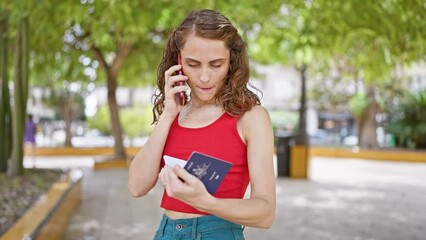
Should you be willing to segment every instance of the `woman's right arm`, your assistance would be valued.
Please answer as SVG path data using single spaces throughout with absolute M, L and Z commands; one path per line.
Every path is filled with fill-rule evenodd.
M 166 81 L 164 89 L 165 99 L 165 104 L 164 111 L 160 116 L 154 129 L 148 140 L 131 162 L 129 169 L 129 175 L 128 186 L 130 194 L 135 197 L 141 197 L 146 195 L 155 185 L 158 179 L 158 174 L 160 171 L 160 166 L 163 151 L 170 127 L 175 118 L 184 106 L 177 105 L 175 101 L 175 94 L 181 91 L 185 91 L 189 89 L 188 85 L 174 87 L 176 81 L 186 81 L 188 77 L 181 75 L 177 75 L 173 76 L 173 73 L 181 69 L 181 65 L 174 65 L 165 72 L 165 77 Z
M 157 181 L 159 170 L 160 172 L 160 164 L 165 143 L 171 125 L 174 119 L 170 117 L 166 117 L 165 115 L 161 115 L 157 124 L 148 140 L 145 144 L 139 151 L 132 161 L 129 168 L 129 181 L 128 186 L 130 194 L 134 197 L 141 197 L 146 195 L 155 185 Z

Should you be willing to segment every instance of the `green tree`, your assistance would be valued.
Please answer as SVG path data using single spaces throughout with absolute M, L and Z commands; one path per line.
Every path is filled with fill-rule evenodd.
M 309 144 L 306 128 L 306 91 L 307 70 L 313 60 L 320 61 L 324 58 L 326 46 L 319 40 L 322 36 L 324 29 L 317 29 L 313 19 L 314 17 L 311 2 L 303 1 L 289 1 L 287 4 L 283 4 L 279 10 L 275 14 L 271 15 L 269 21 L 263 23 L 252 39 L 250 44 L 254 46 L 251 49 L 251 53 L 255 60 L 261 63 L 266 64 L 276 63 L 292 65 L 299 71 L 301 80 L 298 130 L 296 140 L 297 144 L 304 145 Z
M 343 32 L 344 40 L 338 42 L 340 47 L 336 49 L 335 54 L 346 57 L 350 66 L 354 66 L 358 71 L 356 76 L 360 78 L 364 84 L 368 103 L 358 123 L 359 127 L 359 142 L 361 147 L 377 147 L 376 138 L 376 115 L 380 110 L 377 93 L 378 91 L 377 87 L 386 83 L 395 72 L 395 70 L 402 66 L 411 64 L 424 58 L 426 45 L 424 28 L 426 27 L 424 19 L 424 10 L 423 1 L 414 0 L 412 1 L 391 0 L 387 1 L 367 1 L 363 2 L 355 1 L 346 1 L 339 9 L 337 17 L 342 24 L 346 25 Z
M 3 133 L 0 134 L 1 145 L 7 149 L 12 149 L 11 153 L 6 152 L 1 158 L 2 166 L 10 159 L 7 171 L 9 175 L 23 174 L 23 137 L 26 114 L 26 108 L 30 78 L 29 68 L 34 69 L 30 56 L 36 56 L 37 54 L 49 56 L 48 53 L 60 45 L 61 41 L 56 42 L 51 40 L 55 38 L 55 21 L 50 22 L 51 18 L 44 11 L 48 1 L 35 1 L 25 0 L 23 1 L 0 1 L 0 10 L 3 21 L 7 15 L 8 22 L 6 29 L 2 29 L 2 47 L 7 46 L 7 50 L 1 51 L 2 59 L 2 94 L 1 99 L 2 115 L 5 124 L 0 127 L 6 130 L 6 135 Z M 8 73 L 13 74 L 13 101 L 11 101 L 8 91 Z M 13 60 L 13 65 L 8 65 L 7 56 L 11 56 L 9 59 Z M 30 27 L 29 22 L 38 22 Z M 8 45 L 7 40 L 15 45 Z M 1 119 L 0 124 L 4 124 Z M 49 23 L 49 27 L 45 26 Z
M 122 132 L 118 113 L 119 109 L 115 99 L 115 91 L 118 85 L 123 84 L 140 85 L 154 82 L 155 70 L 158 65 L 165 39 L 171 29 L 179 23 L 190 10 L 204 8 L 214 8 L 222 11 L 233 20 L 240 22 L 241 29 L 246 30 L 256 22 L 254 15 L 258 18 L 276 10 L 272 8 L 262 8 L 262 3 L 258 1 L 203 1 L 199 0 L 183 1 L 171 1 L 165 0 L 144 2 L 131 0 L 119 1 L 79 1 L 66 0 L 58 2 L 50 0 L 38 1 L 23 0 L 18 2 L 1 2 L 0 7 L 6 9 L 13 10 L 13 17 L 25 13 L 29 14 L 30 22 L 38 22 L 31 29 L 31 43 L 33 60 L 32 67 L 33 80 L 40 82 L 40 76 L 52 69 L 51 67 L 57 60 L 55 56 L 63 51 L 79 51 L 89 55 L 98 62 L 101 70 L 98 74 L 99 79 L 104 79 L 108 90 L 108 102 L 115 144 L 115 154 L 117 158 L 125 158 L 125 153 L 122 143 Z M 271 6 L 278 6 L 279 1 L 271 1 Z
M 119 115 L 119 107 L 116 100 L 116 90 L 119 83 L 119 74 L 123 69 L 126 60 L 131 60 L 134 64 L 138 58 L 139 64 L 128 65 L 128 72 L 125 77 L 142 79 L 144 67 L 151 67 L 152 63 L 143 65 L 152 61 L 158 60 L 161 54 L 156 58 L 148 58 L 151 54 L 144 54 L 155 50 L 159 53 L 162 48 L 161 43 L 171 27 L 177 24 L 177 20 L 186 13 L 189 6 L 193 7 L 199 5 L 199 1 L 172 2 L 168 1 L 156 1 L 144 2 L 127 0 L 118 2 L 112 1 L 85 1 L 74 7 L 74 12 L 65 16 L 68 20 L 68 31 L 72 37 L 67 43 L 76 49 L 86 51 L 92 55 L 98 62 L 102 72 L 99 76 L 106 78 L 107 95 L 112 131 L 115 141 L 115 158 L 126 159 L 126 153 L 123 145 L 122 132 Z M 132 76 L 128 73 L 136 73 Z
M 8 27 L 9 23 L 8 21 L 9 13 L 0 9 L 0 76 L 0 143 L 0 172 L 5 172 L 7 169 L 7 162 L 10 156 L 12 146 L 10 140 L 12 139 L 11 124 L 11 113 L 10 98 L 8 80 L 8 37 Z
M 61 119 L 63 119 L 65 123 L 65 146 L 72 146 L 71 137 L 72 139 L 71 127 L 74 120 L 80 119 L 80 120 L 84 119 L 84 109 L 85 105 L 84 98 L 89 94 L 88 85 L 92 82 L 91 77 L 83 73 L 88 69 L 95 72 L 94 67 L 90 67 L 92 62 L 90 58 L 80 55 L 80 62 L 78 62 L 74 52 L 71 53 L 63 52 L 61 53 L 56 53 L 57 62 L 52 64 L 53 69 L 45 74 L 39 73 L 39 77 L 46 78 L 37 84 L 43 88 L 43 103 L 57 112 Z M 92 80 L 94 80 L 94 76 L 92 76 Z
M 55 111 L 65 123 L 65 141 L 64 145 L 68 147 L 72 147 L 72 134 L 71 129 L 73 121 L 79 119 L 81 120 L 84 119 L 84 98 L 87 93 L 82 86 L 75 82 L 67 83 L 68 82 L 63 82 L 65 86 L 58 88 L 54 88 L 48 87 L 44 88 L 43 103 L 49 107 L 55 110 Z
M 263 25 L 255 40 L 257 46 L 252 50 L 258 61 L 265 62 L 275 61 L 298 66 L 312 66 L 312 61 L 327 63 L 334 59 L 340 59 L 345 61 L 345 65 L 353 69 L 346 74 L 351 74 L 354 79 L 360 78 L 366 87 L 365 92 L 368 98 L 368 105 L 363 116 L 360 132 L 360 143 L 362 147 L 376 146 L 375 126 L 376 122 L 375 117 L 378 110 L 376 91 L 376 84 L 386 81 L 397 67 L 406 65 L 424 58 L 426 46 L 425 39 L 424 3 L 418 0 L 406 1 L 399 0 L 377 1 L 329 1 L 325 0 L 309 1 L 295 1 L 285 3 L 280 11 L 271 16 L 271 21 Z M 303 110 L 303 101 L 301 105 Z
M 9 176 L 21 175 L 24 173 L 23 164 L 23 145 L 25 126 L 26 114 L 27 98 L 28 94 L 29 62 L 29 26 L 28 17 L 24 16 L 20 21 L 16 41 L 15 60 L 14 67 L 15 69 L 13 82 L 14 86 L 12 117 L 13 121 L 12 126 L 12 132 L 13 140 L 10 164 L 8 167 L 7 172 Z
M 153 83 L 154 70 L 158 64 L 165 40 L 170 30 L 179 24 L 186 14 L 193 9 L 206 8 L 214 8 L 230 14 L 231 18 L 250 20 L 243 26 L 247 30 L 253 22 L 253 7 L 248 10 L 244 7 L 260 6 L 259 1 L 247 1 L 243 2 L 237 1 L 203 1 L 199 0 L 185 1 L 169 1 L 165 0 L 144 2 L 129 0 L 117 2 L 113 1 L 83 1 L 80 5 L 74 6 L 72 12 L 66 11 L 61 14 L 66 20 L 68 32 L 71 37 L 66 42 L 75 49 L 89 52 L 98 62 L 102 72 L 99 76 L 106 79 L 107 93 L 113 134 L 115 141 L 115 158 L 125 158 L 126 154 L 122 142 L 122 129 L 119 116 L 119 108 L 116 101 L 116 89 L 119 84 L 128 82 L 133 83 L 137 82 L 141 83 L 148 82 Z M 259 16 L 266 15 L 266 7 L 264 11 Z M 279 1 L 271 1 L 275 4 Z

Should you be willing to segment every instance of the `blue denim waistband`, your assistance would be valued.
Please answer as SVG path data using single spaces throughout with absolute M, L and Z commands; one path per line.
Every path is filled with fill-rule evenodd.
M 191 235 L 194 240 L 198 233 L 220 229 L 241 229 L 245 228 L 240 225 L 233 223 L 218 217 L 212 215 L 208 215 L 200 217 L 194 218 L 184 219 L 180 219 L 174 220 L 170 218 L 164 213 L 158 230 L 162 237 L 166 232 L 169 235 Z

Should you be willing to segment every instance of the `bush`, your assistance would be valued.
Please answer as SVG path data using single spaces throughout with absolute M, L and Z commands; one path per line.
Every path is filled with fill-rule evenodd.
M 140 136 L 148 135 L 152 130 L 152 124 L 151 126 L 152 119 L 151 106 L 147 105 L 143 106 L 137 106 L 130 108 L 125 108 L 120 110 L 120 120 L 123 131 L 123 133 L 132 138 Z M 111 123 L 109 114 L 109 110 L 107 106 L 101 106 L 93 117 L 88 118 L 87 124 L 88 128 L 92 129 L 96 129 L 104 135 L 108 136 L 112 134 Z
M 124 133 L 131 138 L 142 136 L 149 135 L 152 130 L 152 124 L 151 126 L 152 118 L 151 106 L 136 106 L 132 108 L 128 108 L 124 109 L 120 112 L 121 121 L 123 128 Z
M 417 92 L 406 96 L 402 99 L 398 109 L 393 112 L 389 114 L 390 118 L 387 127 L 387 131 L 395 136 L 395 141 L 397 146 L 401 147 L 410 148 L 415 148 L 419 149 L 422 148 L 426 148 L 426 88 Z
M 107 106 L 100 106 L 97 111 L 95 115 L 87 119 L 87 124 L 88 128 L 92 129 L 96 129 L 104 135 L 107 136 L 111 135 L 112 131 L 110 118 L 109 114 L 109 110 Z
M 274 131 L 279 130 L 286 130 L 291 131 L 297 126 L 298 122 L 298 113 L 296 112 L 276 111 L 269 111 Z

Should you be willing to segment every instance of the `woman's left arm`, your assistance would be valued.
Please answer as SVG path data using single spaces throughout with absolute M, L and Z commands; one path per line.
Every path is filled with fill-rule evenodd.
M 274 144 L 273 131 L 270 118 L 268 112 L 262 107 L 256 106 L 241 117 L 238 124 L 239 130 L 247 144 L 248 165 L 249 169 L 251 189 L 251 195 L 250 199 L 226 199 L 216 198 L 208 193 L 203 187 L 201 182 L 181 168 L 175 168 L 171 175 L 167 174 L 169 183 L 176 183 L 176 185 L 167 186 L 168 194 L 200 210 L 241 225 L 263 228 L 267 228 L 271 227 L 275 217 L 276 201 L 275 175 L 273 164 L 273 150 Z M 184 179 L 185 183 L 181 185 L 178 181 L 178 177 Z

